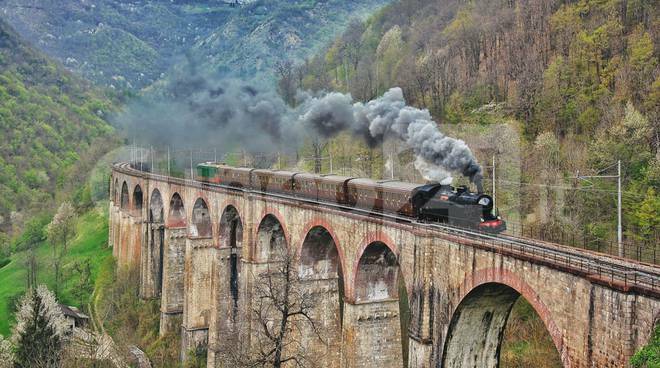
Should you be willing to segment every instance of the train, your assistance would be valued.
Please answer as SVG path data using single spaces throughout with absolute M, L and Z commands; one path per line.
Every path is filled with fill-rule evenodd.
M 314 174 L 282 170 L 260 169 L 230 166 L 222 163 L 206 162 L 197 165 L 196 177 L 198 181 L 261 192 L 292 196 L 319 202 L 329 202 L 341 205 L 344 208 L 355 208 L 377 213 L 383 213 L 412 218 L 422 221 L 443 223 L 452 226 L 472 229 L 490 233 L 499 233 L 506 230 L 506 223 L 501 217 L 494 214 L 493 198 L 481 192 L 471 192 L 466 186 L 456 187 L 434 183 L 422 185 L 393 180 L 376 180 L 329 174 Z

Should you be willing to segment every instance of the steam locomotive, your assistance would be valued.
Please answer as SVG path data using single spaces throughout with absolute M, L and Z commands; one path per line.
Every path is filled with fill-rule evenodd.
M 377 181 L 369 179 L 334 175 L 321 175 L 278 170 L 272 170 L 234 167 L 222 164 L 209 162 L 197 165 L 197 177 L 199 181 L 264 192 L 289 195 L 317 201 L 323 201 L 376 212 L 400 215 L 427 221 L 441 222 L 454 226 L 469 228 L 491 233 L 498 233 L 506 230 L 506 222 L 493 214 L 493 201 L 491 197 L 482 193 L 470 192 L 466 186 L 455 188 L 449 185 L 433 184 L 422 185 L 390 180 Z

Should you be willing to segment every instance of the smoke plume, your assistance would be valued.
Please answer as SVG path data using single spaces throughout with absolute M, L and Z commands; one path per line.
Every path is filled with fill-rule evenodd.
M 261 152 L 270 147 L 277 151 L 285 134 L 289 134 L 286 130 L 285 119 L 290 120 L 291 110 L 275 92 L 255 88 L 243 82 L 235 80 L 220 80 L 198 76 L 191 76 L 174 80 L 162 91 L 148 95 L 133 101 L 117 118 L 117 124 L 124 127 L 130 138 L 158 147 L 169 146 L 188 149 L 193 148 L 224 147 L 226 151 L 245 150 L 252 152 Z
M 407 143 L 416 155 L 415 166 L 426 179 L 445 183 L 451 180 L 450 172 L 459 172 L 480 186 L 481 168 L 465 142 L 445 135 L 440 131 L 427 110 L 407 106 L 401 88 L 392 88 L 380 97 L 366 103 L 354 102 L 351 95 L 336 92 L 314 95 L 304 92 L 298 94 L 299 105 L 295 108 L 289 107 L 277 93 L 259 88 L 234 80 L 220 80 L 197 74 L 193 72 L 175 79 L 159 94 L 153 94 L 129 105 L 118 118 L 118 124 L 124 126 L 132 137 L 155 146 L 167 145 L 187 148 L 221 147 L 226 151 L 241 149 L 253 152 L 288 151 L 297 147 L 303 134 L 312 131 L 328 139 L 344 130 L 362 138 L 371 146 L 381 143 L 387 136 L 393 136 Z
M 452 181 L 449 172 L 459 172 L 480 186 L 482 171 L 476 159 L 465 142 L 445 135 L 440 131 L 427 110 L 407 106 L 401 88 L 392 88 L 382 96 L 365 104 L 358 102 L 353 104 L 350 95 L 331 93 L 319 98 L 312 98 L 302 106 L 306 109 L 299 119 L 302 125 L 311 127 L 327 138 L 347 129 L 351 129 L 356 134 L 366 138 L 371 145 L 381 143 L 385 137 L 391 134 L 404 141 L 411 147 L 416 155 L 415 166 L 427 180 L 442 182 Z

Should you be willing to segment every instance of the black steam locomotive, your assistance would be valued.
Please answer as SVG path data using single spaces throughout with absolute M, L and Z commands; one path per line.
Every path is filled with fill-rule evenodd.
M 313 200 L 330 202 L 371 211 L 400 215 L 493 233 L 498 233 L 506 230 L 506 224 L 500 217 L 493 214 L 493 201 L 491 197 L 482 193 L 470 192 L 466 186 L 455 188 L 449 185 L 433 184 L 421 185 L 391 180 L 377 181 L 369 179 L 332 175 L 320 175 L 287 171 L 246 168 L 238 168 L 216 163 L 205 163 L 197 165 L 197 180 L 268 193 L 284 194 Z

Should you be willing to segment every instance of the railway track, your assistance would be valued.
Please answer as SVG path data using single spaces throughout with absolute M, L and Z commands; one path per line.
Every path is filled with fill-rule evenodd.
M 650 294 L 660 298 L 660 267 L 653 265 L 610 255 L 542 241 L 505 234 L 490 234 L 463 228 L 454 227 L 443 224 L 419 221 L 414 218 L 347 206 L 308 198 L 276 193 L 265 192 L 243 188 L 230 187 L 225 185 L 171 177 L 142 171 L 133 168 L 127 163 L 114 164 L 115 169 L 130 175 L 143 177 L 181 185 L 193 186 L 205 189 L 242 192 L 247 194 L 265 196 L 331 208 L 398 223 L 407 223 L 413 226 L 443 235 L 463 238 L 480 247 L 545 264 L 583 275 L 591 280 L 614 287 Z

